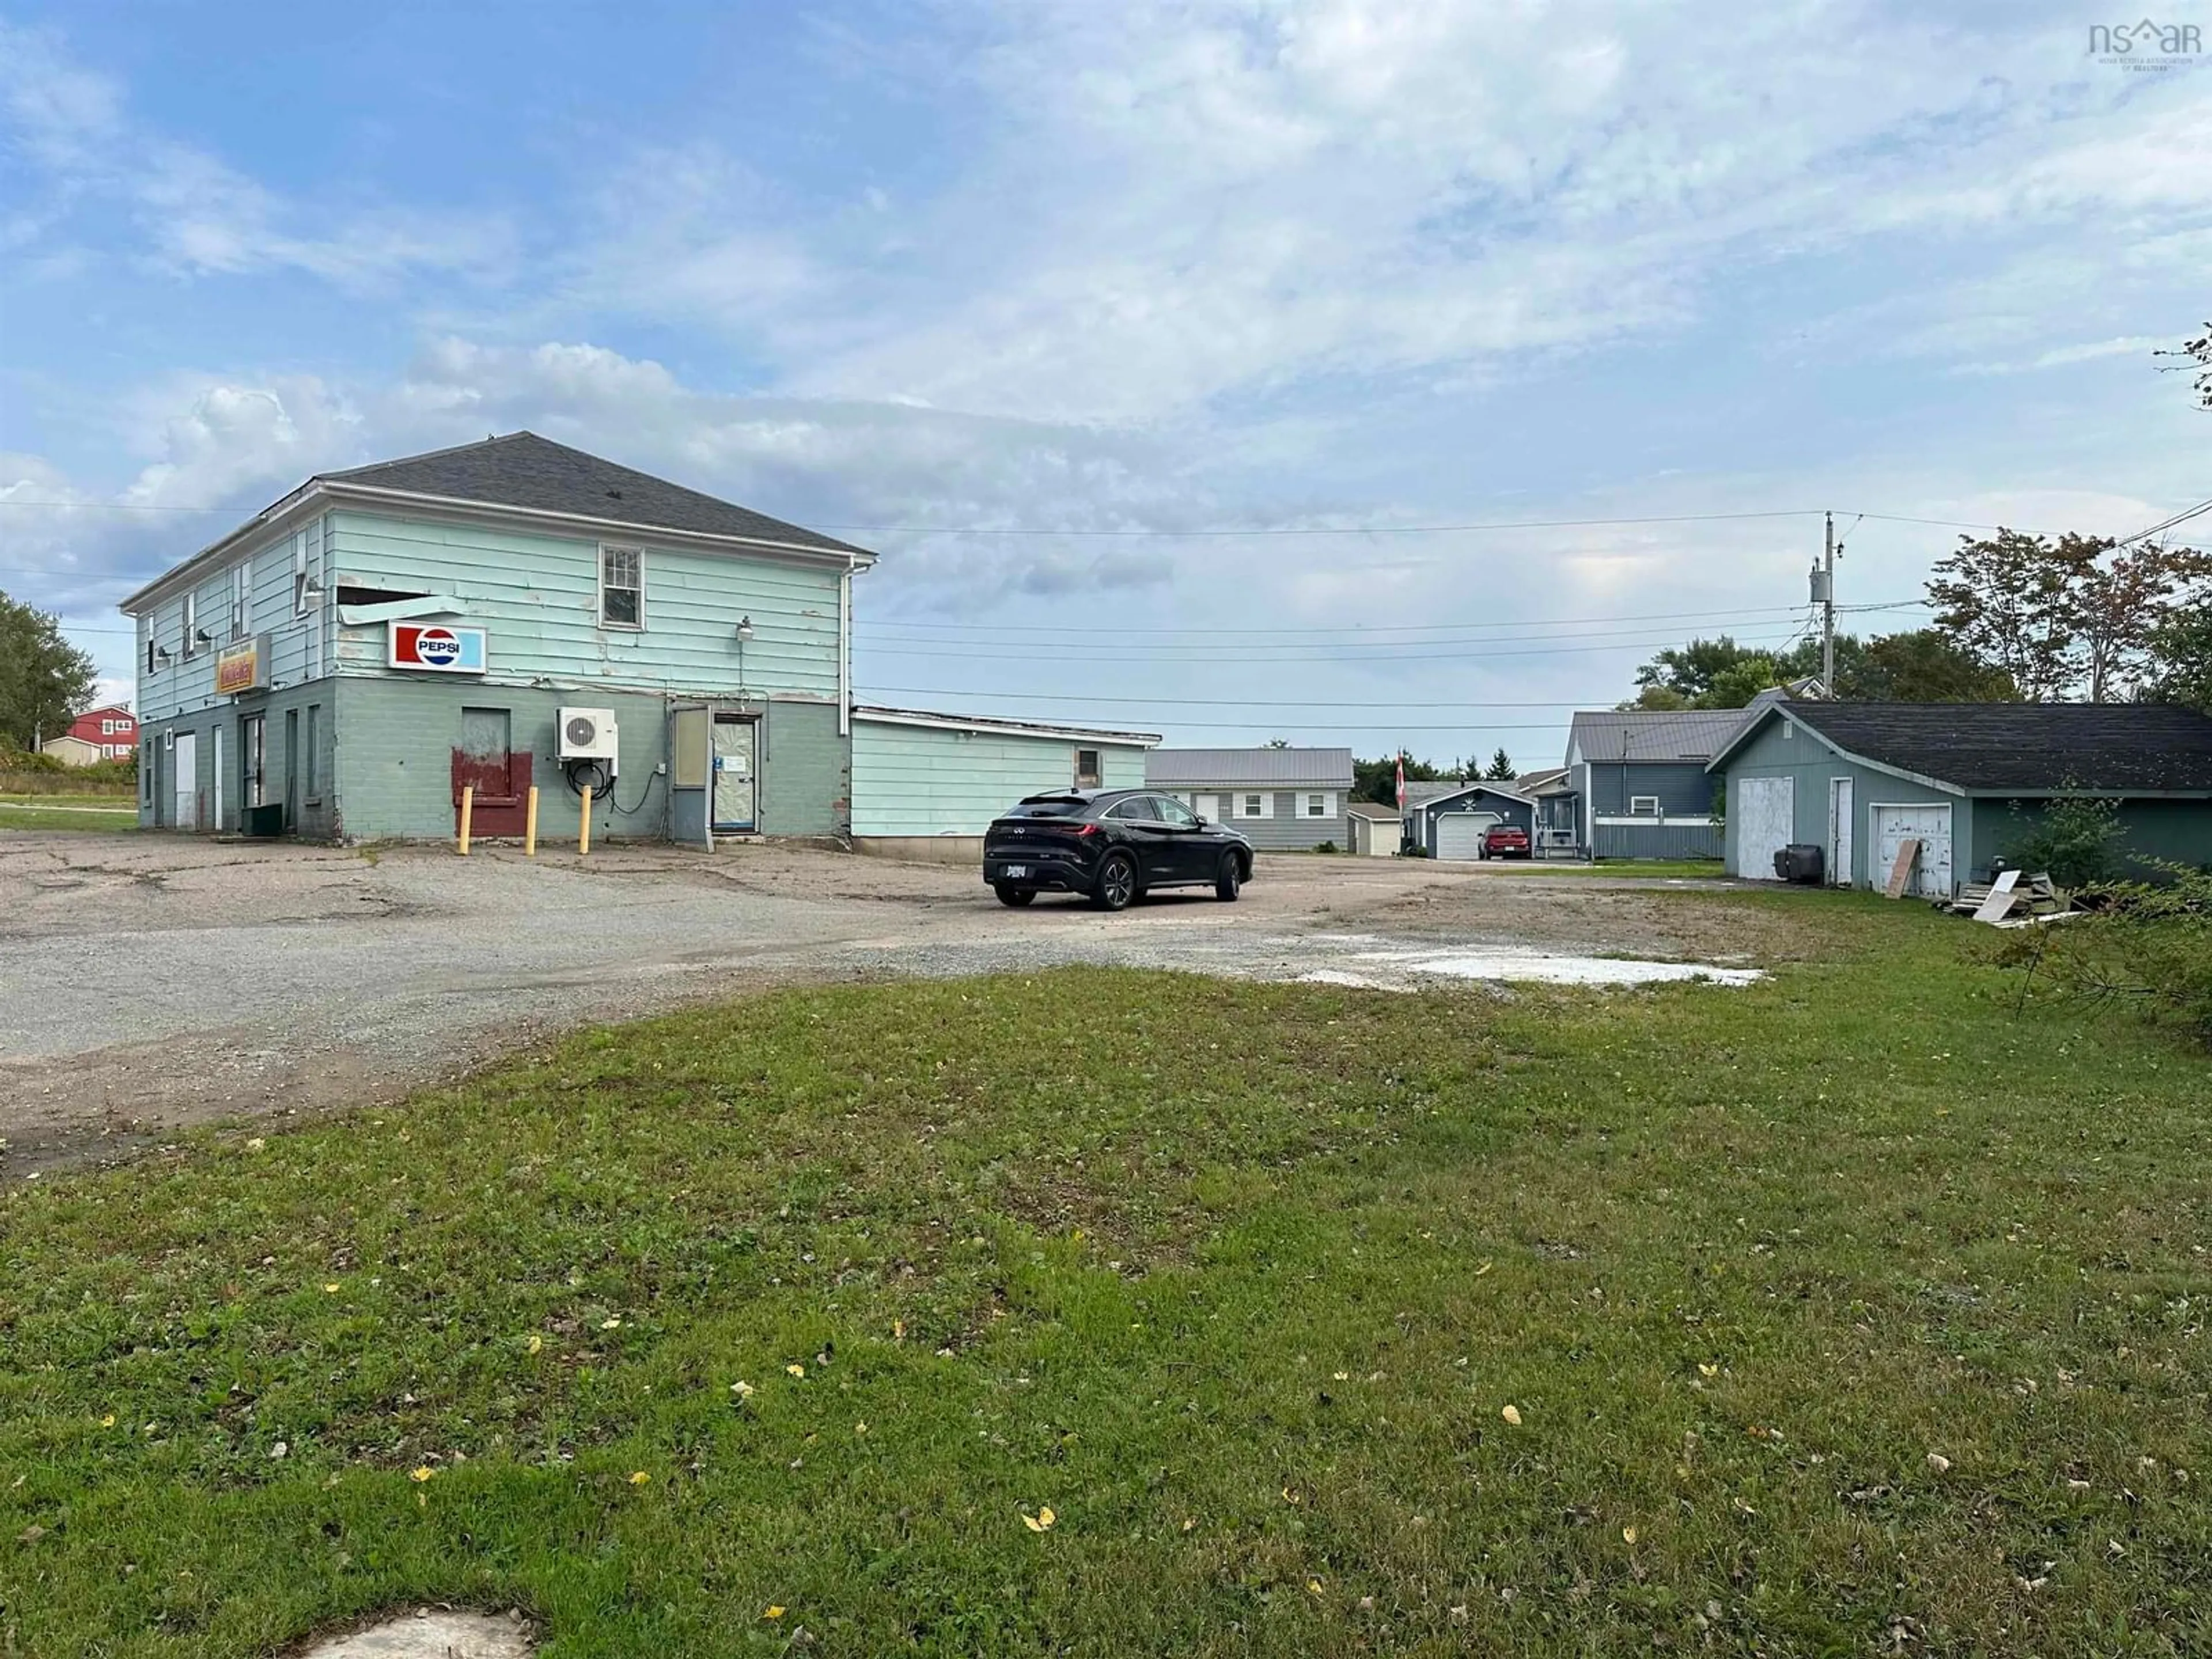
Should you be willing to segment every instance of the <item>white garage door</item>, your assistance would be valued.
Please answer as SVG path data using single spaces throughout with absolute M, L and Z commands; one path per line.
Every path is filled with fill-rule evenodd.
M 1774 854 L 1794 841 L 1794 780 L 1786 776 L 1768 778 L 1744 777 L 1737 784 L 1736 820 L 1732 835 L 1736 852 L 1735 873 L 1742 878 L 1775 880 Z
M 1953 893 L 1952 844 L 1952 807 L 1948 804 L 1934 805 L 1876 805 L 1870 809 L 1875 821 L 1875 862 L 1869 871 L 1870 884 L 1878 889 L 1886 886 L 1901 846 L 1907 839 L 1917 839 L 1921 844 L 1907 891 L 1931 898 L 1949 898 Z
M 1498 814 L 1488 812 L 1448 813 L 1438 817 L 1437 858 L 1443 860 L 1474 860 L 1480 858 L 1483 833 L 1502 821 Z

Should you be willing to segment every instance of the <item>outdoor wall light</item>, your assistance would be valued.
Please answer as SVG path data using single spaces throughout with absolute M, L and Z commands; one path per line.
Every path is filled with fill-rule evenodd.
M 750 642 L 755 637 L 755 629 L 749 615 L 742 617 L 737 626 L 737 637 L 740 642 Z

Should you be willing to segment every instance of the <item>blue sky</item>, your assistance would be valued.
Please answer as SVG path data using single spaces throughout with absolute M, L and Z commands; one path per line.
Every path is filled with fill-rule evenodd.
M 2152 358 L 2212 313 L 2212 82 L 2194 60 L 2151 72 L 2099 61 L 2083 10 L 2045 3 L 1684 5 L 1368 3 L 326 6 L 0 0 L 0 587 L 61 612 L 110 676 L 129 672 L 116 597 L 313 472 L 526 427 L 801 522 L 836 527 L 885 555 L 861 586 L 858 688 L 873 700 L 1140 726 L 1190 742 L 1293 739 L 1556 762 L 1569 708 L 1614 701 L 1655 647 L 1696 630 L 1778 640 L 1796 629 L 1824 507 L 1846 526 L 1845 602 L 1907 602 L 1955 532 L 1904 518 L 2126 533 L 2212 493 L 2212 423 Z M 1405 526 L 1648 520 L 1401 534 Z

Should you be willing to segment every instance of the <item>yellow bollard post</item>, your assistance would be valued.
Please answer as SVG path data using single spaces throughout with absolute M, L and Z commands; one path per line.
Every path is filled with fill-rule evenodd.
M 539 790 L 533 784 L 526 793 L 524 849 L 526 857 L 534 857 L 539 799 Z
M 460 799 L 458 836 L 458 852 L 460 856 L 469 856 L 472 824 L 473 785 L 465 785 Z
M 579 847 L 580 856 L 587 855 L 590 848 L 592 790 L 588 785 L 581 789 L 581 820 Z

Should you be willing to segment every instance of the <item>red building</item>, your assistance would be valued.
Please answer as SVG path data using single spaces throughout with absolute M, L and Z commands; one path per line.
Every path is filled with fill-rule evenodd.
M 120 759 L 131 757 L 137 743 L 137 720 L 129 708 L 112 704 L 88 710 L 76 717 L 64 735 L 93 746 L 100 759 Z

